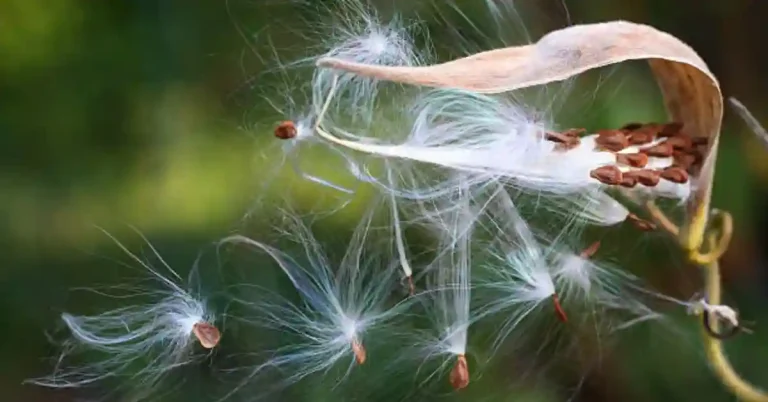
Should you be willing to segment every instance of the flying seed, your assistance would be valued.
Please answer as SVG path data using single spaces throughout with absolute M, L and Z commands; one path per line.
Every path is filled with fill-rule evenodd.
M 457 356 L 457 360 L 450 374 L 449 379 L 452 386 L 457 391 L 462 389 L 468 386 L 470 380 L 468 366 L 466 358 L 463 354 Z
M 220 331 L 216 327 L 211 324 L 204 322 L 198 322 L 193 325 L 192 331 L 194 335 L 200 343 L 202 347 L 207 349 L 211 349 L 218 345 L 221 337 Z
M 639 150 L 641 152 L 654 157 L 668 157 L 672 156 L 674 149 L 671 144 L 666 141 L 653 146 Z
M 274 134 L 277 138 L 285 140 L 295 138 L 297 134 L 297 130 L 294 122 L 290 121 L 282 121 L 275 129 Z
M 651 231 L 656 229 L 656 225 L 652 222 L 642 219 L 636 215 L 632 213 L 628 214 L 628 215 L 626 220 L 632 224 L 637 228 L 642 231 Z
M 643 170 L 635 170 L 622 173 L 625 177 L 627 176 L 635 178 L 641 184 L 648 187 L 654 187 L 659 183 L 661 176 L 659 172 L 652 170 L 645 169 Z
M 603 166 L 598 168 L 591 170 L 590 173 L 590 177 L 595 179 L 605 184 L 612 185 L 617 185 L 621 184 L 622 180 L 622 172 L 618 167 L 614 166 Z
M 554 303 L 555 312 L 559 320 L 564 323 L 568 322 L 568 318 L 559 300 L 559 298 L 557 294 L 553 294 L 552 297 L 553 305 Z
M 688 182 L 689 176 L 687 172 L 683 169 L 675 166 L 671 166 L 666 168 L 661 171 L 661 177 L 667 180 L 675 183 L 682 184 Z
M 629 166 L 637 168 L 642 168 L 646 166 L 648 162 L 648 155 L 641 153 L 628 153 L 630 154 L 616 153 L 616 162 L 620 164 Z
M 601 244 L 601 242 L 600 241 L 596 241 L 580 253 L 580 257 L 586 259 L 587 259 L 591 258 L 598 250 Z
M 365 363 L 367 356 L 366 351 L 363 345 L 357 339 L 353 339 L 351 343 L 351 347 L 357 363 L 361 365 Z
M 595 141 L 596 145 L 601 148 L 609 151 L 616 152 L 620 151 L 630 145 L 627 136 L 621 130 L 599 130 L 598 135 Z

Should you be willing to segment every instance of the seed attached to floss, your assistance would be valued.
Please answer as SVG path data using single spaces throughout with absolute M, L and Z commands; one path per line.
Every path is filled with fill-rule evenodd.
M 557 294 L 553 294 L 552 299 L 556 315 L 561 322 L 566 323 L 568 322 L 568 318 L 560 302 L 559 298 Z
M 665 179 L 674 183 L 681 184 L 688 182 L 689 176 L 687 172 L 683 169 L 675 166 L 671 166 L 666 168 L 661 171 L 661 177 Z
M 648 155 L 641 153 L 630 153 L 626 154 L 618 153 L 616 156 L 616 161 L 617 163 L 637 168 L 642 168 L 646 166 L 649 158 Z
M 622 183 L 622 172 L 618 167 L 614 166 L 604 166 L 597 168 L 590 171 L 590 177 L 595 179 L 605 184 L 610 185 L 618 185 Z
M 194 335 L 200 343 L 203 348 L 207 349 L 211 349 L 218 345 L 221 338 L 220 331 L 216 327 L 211 324 L 204 322 L 198 322 L 193 325 L 192 331 Z
M 466 358 L 463 354 L 457 356 L 457 360 L 450 374 L 449 379 L 452 386 L 457 391 L 467 387 L 470 380 L 468 366 Z
M 356 338 L 351 343 L 351 347 L 357 363 L 361 365 L 365 363 L 367 356 L 366 351 L 363 345 Z
M 637 228 L 642 231 L 651 231 L 657 229 L 656 225 L 652 222 L 642 219 L 633 213 L 627 215 L 626 221 L 632 224 Z
M 598 251 L 601 244 L 601 242 L 600 241 L 596 241 L 580 253 L 580 257 L 584 259 L 588 259 L 592 257 Z
M 583 130 L 576 129 L 572 129 L 562 133 L 553 132 L 549 132 L 545 133 L 545 139 L 549 141 L 555 142 L 558 144 L 555 148 L 555 150 L 560 151 L 566 151 L 572 149 L 576 147 L 580 144 L 579 131 L 585 131 Z
M 297 130 L 294 122 L 290 121 L 283 121 L 276 127 L 274 133 L 275 137 L 285 140 L 291 139 L 295 138 L 297 134 Z
M 608 151 L 616 152 L 620 151 L 629 146 L 629 141 L 627 135 L 623 132 L 619 130 L 612 130 L 599 130 L 595 142 L 597 146 Z

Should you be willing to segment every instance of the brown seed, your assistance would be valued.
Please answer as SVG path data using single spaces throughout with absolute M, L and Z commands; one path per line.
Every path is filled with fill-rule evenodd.
M 639 183 L 649 187 L 653 187 L 657 185 L 661 177 L 660 173 L 653 170 L 644 169 L 642 170 L 635 170 L 622 173 L 626 177 L 631 177 L 636 179 Z
M 672 156 L 674 150 L 672 146 L 666 141 L 656 145 L 646 148 L 641 149 L 640 152 L 644 153 L 650 156 L 657 157 L 668 157 Z
M 351 343 L 351 347 L 357 363 L 361 365 L 365 363 L 367 356 L 366 351 L 363 345 L 357 339 L 353 339 Z
M 458 355 L 457 360 L 450 374 L 449 379 L 451 384 L 456 391 L 460 390 L 468 386 L 470 380 L 468 366 L 466 359 L 464 355 Z
M 674 150 L 679 151 L 685 151 L 690 150 L 693 146 L 692 140 L 688 135 L 680 134 L 669 138 L 666 142 L 672 146 Z
M 297 130 L 294 122 L 290 121 L 282 121 L 275 129 L 274 134 L 277 138 L 285 140 L 295 138 L 297 134 Z
M 642 168 L 646 166 L 648 162 L 648 155 L 641 153 L 616 153 L 616 161 L 620 164 L 638 168 Z
M 579 135 L 586 131 L 583 129 L 571 129 L 562 133 L 552 132 L 545 132 L 545 139 L 549 141 L 555 142 L 558 144 L 555 148 L 556 151 L 566 151 L 574 148 L 580 145 L 580 139 Z
M 572 137 L 574 138 L 570 138 L 567 142 L 557 144 L 554 149 L 556 151 L 561 151 L 561 152 L 570 150 L 579 146 L 581 142 L 579 138 L 577 137 Z
M 616 152 L 622 150 L 630 145 L 626 134 L 619 130 L 599 130 L 598 135 L 595 141 L 596 145 L 601 148 L 609 151 Z
M 197 338 L 203 348 L 210 349 L 216 346 L 219 342 L 221 338 L 220 331 L 216 327 L 211 324 L 204 322 L 198 322 L 193 325 L 192 329 L 193 335 Z
M 629 136 L 629 143 L 632 145 L 642 145 L 647 144 L 651 142 L 655 139 L 656 135 L 656 131 L 654 129 L 644 127 L 632 132 Z
M 408 276 L 407 279 L 409 291 L 409 295 L 412 296 L 416 295 L 415 294 L 415 287 L 412 276 Z
M 696 157 L 692 154 L 680 151 L 675 151 L 673 154 L 674 165 L 683 169 L 687 170 L 696 162 Z
M 636 214 L 629 213 L 626 220 L 632 224 L 637 228 L 643 231 L 651 231 L 656 229 L 656 225 L 652 222 L 639 218 Z
M 594 178 L 602 183 L 610 185 L 619 185 L 622 181 L 622 172 L 618 167 L 614 166 L 604 166 L 597 168 L 590 171 L 590 177 Z
M 629 188 L 633 188 L 637 185 L 638 181 L 636 177 L 624 175 L 623 174 L 622 181 L 620 184 L 622 187 Z
M 562 135 L 573 138 L 577 138 L 584 134 L 587 130 L 583 128 L 572 128 L 562 132 Z
M 658 132 L 658 137 L 667 137 L 674 136 L 680 133 L 683 127 L 683 123 L 677 122 L 673 122 L 662 125 L 661 126 Z
M 642 123 L 633 122 L 627 124 L 620 128 L 620 130 L 627 132 L 629 132 L 634 131 L 639 129 L 644 126 L 643 125 Z
M 573 138 L 562 133 L 554 132 L 546 132 L 545 135 L 545 139 L 549 141 L 560 143 L 566 143 L 568 142 Z
M 661 177 L 669 181 L 680 184 L 688 182 L 689 176 L 687 172 L 683 169 L 675 166 L 664 168 L 661 173 Z
M 552 296 L 552 300 L 554 305 L 556 315 L 560 321 L 564 323 L 568 322 L 568 318 L 559 300 L 559 298 L 557 294 L 553 294 Z
M 580 253 L 580 257 L 586 259 L 591 258 L 598 250 L 601 244 L 601 242 L 600 241 L 596 241 Z

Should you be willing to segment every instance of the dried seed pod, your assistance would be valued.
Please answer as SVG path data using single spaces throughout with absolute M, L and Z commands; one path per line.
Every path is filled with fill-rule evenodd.
M 619 185 L 622 181 L 622 172 L 618 167 L 614 166 L 604 166 L 597 168 L 590 171 L 590 177 L 594 178 L 602 183 L 610 185 Z
M 599 130 L 597 138 L 594 140 L 597 146 L 608 151 L 617 152 L 629 146 L 629 142 L 626 134 L 619 130 Z
M 457 360 L 450 374 L 449 379 L 452 386 L 457 391 L 462 389 L 468 386 L 470 380 L 468 366 L 465 355 L 458 355 Z
M 674 136 L 681 133 L 683 127 L 683 123 L 677 122 L 671 122 L 660 126 L 658 133 L 658 137 L 667 137 Z
M 564 323 L 568 322 L 568 318 L 559 300 L 559 298 L 557 294 L 553 294 L 552 299 L 556 315 L 560 321 Z
M 290 121 L 283 121 L 276 127 L 274 133 L 275 137 L 285 140 L 295 138 L 297 134 L 297 129 L 294 122 Z
M 646 148 L 641 149 L 640 152 L 644 153 L 650 156 L 657 157 L 669 157 L 673 155 L 674 150 L 671 144 L 666 141 L 656 145 Z
M 642 168 L 646 166 L 648 162 L 648 155 L 641 153 L 616 153 L 616 159 L 617 163 L 637 168 Z
M 675 166 L 671 166 L 666 168 L 662 170 L 660 175 L 664 179 L 675 183 L 682 184 L 688 182 L 689 176 L 687 172 L 683 169 Z
M 351 342 L 351 347 L 357 363 L 361 365 L 365 363 L 367 356 L 366 351 L 364 347 L 361 342 L 356 339 Z
M 652 222 L 642 219 L 636 215 L 630 212 L 627 217 L 626 221 L 630 222 L 633 225 L 640 230 L 645 231 L 651 231 L 656 229 L 656 225 Z
M 623 173 L 624 177 L 632 177 L 636 179 L 641 184 L 648 187 L 652 187 L 656 186 L 659 182 L 661 177 L 660 173 L 656 171 L 647 169 L 641 170 L 635 170 Z
M 204 322 L 198 322 L 193 325 L 192 330 L 194 335 L 200 343 L 203 348 L 210 349 L 217 346 L 221 338 L 220 331 L 216 327 L 211 324 Z

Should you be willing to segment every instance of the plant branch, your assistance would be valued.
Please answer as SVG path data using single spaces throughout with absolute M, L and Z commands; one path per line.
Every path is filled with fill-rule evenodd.
M 729 391 L 741 400 L 752 402 L 768 402 L 768 393 L 754 386 L 739 376 L 731 364 L 726 354 L 721 340 L 710 335 L 705 328 L 702 329 L 704 346 L 706 355 L 712 369 Z M 706 287 L 706 295 L 710 305 L 719 305 L 722 301 L 721 279 L 718 260 L 714 259 L 704 266 Z M 732 220 L 728 212 L 717 212 L 723 223 L 719 239 L 716 233 L 708 234 L 709 251 L 705 255 L 714 255 L 720 252 L 724 247 L 726 248 L 732 232 Z M 711 331 L 718 331 L 720 321 L 717 317 L 709 316 L 709 324 Z M 702 314 L 710 314 L 708 311 Z

